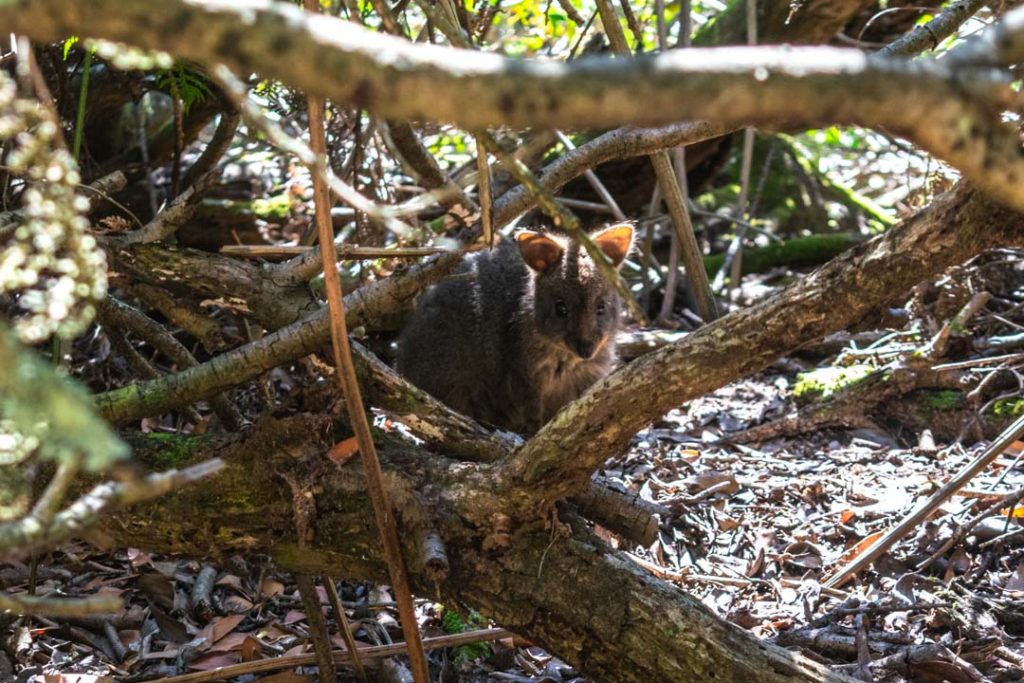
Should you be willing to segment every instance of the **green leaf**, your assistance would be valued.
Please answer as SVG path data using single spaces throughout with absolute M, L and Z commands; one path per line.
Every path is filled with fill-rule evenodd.
M 46 363 L 33 351 L 21 345 L 8 327 L 0 323 L 0 421 L 4 426 L 4 432 L 26 440 L 41 457 L 64 462 L 81 454 L 85 467 L 90 470 L 99 470 L 128 455 L 128 448 L 97 414 L 89 394 L 74 381 L 59 376 L 53 366 Z
M 67 60 L 70 50 L 80 40 L 78 36 L 72 36 L 63 41 L 62 53 L 63 60 Z
M 172 68 L 163 70 L 156 75 L 156 84 L 158 88 L 172 94 L 176 93 L 181 102 L 183 114 L 187 115 L 190 108 L 193 104 L 202 101 L 210 95 L 211 91 L 204 76 L 199 73 L 180 64 L 176 64 Z

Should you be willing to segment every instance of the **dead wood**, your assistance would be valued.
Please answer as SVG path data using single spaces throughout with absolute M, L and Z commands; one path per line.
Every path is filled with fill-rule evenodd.
M 557 652 L 598 680 L 635 681 L 705 681 L 712 672 L 722 681 L 787 681 L 846 680 L 801 657 L 767 644 L 717 617 L 681 590 L 647 574 L 623 554 L 613 553 L 586 529 L 582 519 L 567 513 L 563 518 L 573 531 L 545 529 L 542 523 L 509 525 L 500 502 L 474 481 L 468 465 L 439 458 L 403 443 L 382 439 L 380 454 L 402 531 L 412 584 L 419 594 L 434 595 L 452 605 L 470 606 Z M 335 572 L 354 578 L 383 579 L 386 575 L 359 466 L 352 462 L 338 469 L 320 455 L 333 440 L 330 423 L 320 416 L 298 416 L 284 420 L 264 420 L 246 435 L 219 443 L 201 437 L 183 438 L 176 445 L 191 461 L 219 455 L 227 467 L 214 479 L 103 525 L 121 543 L 167 552 L 223 556 L 237 551 L 269 553 L 284 568 L 307 573 Z M 276 472 L 315 473 L 316 536 L 304 548 L 296 541 L 291 506 L 292 493 Z M 432 519 L 451 559 L 449 578 L 438 585 L 429 580 L 426 566 L 412 561 L 423 556 L 415 546 Z M 156 466 L 167 443 L 133 436 L 139 460 Z

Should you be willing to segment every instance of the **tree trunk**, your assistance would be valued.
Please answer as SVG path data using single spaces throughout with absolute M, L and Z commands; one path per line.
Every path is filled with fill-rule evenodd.
M 642 571 L 622 553 L 612 552 L 588 530 L 585 521 L 566 508 L 554 533 L 540 520 L 509 525 L 496 498 L 479 491 L 460 471 L 466 466 L 384 439 L 380 451 L 397 517 L 401 521 L 407 562 L 415 591 L 454 606 L 476 609 L 503 625 L 538 642 L 599 681 L 796 681 L 847 680 L 804 658 L 762 641 L 716 616 L 687 593 Z M 136 458 L 150 467 L 167 467 L 170 456 L 177 467 L 219 455 L 226 462 L 225 470 L 214 477 L 145 507 L 107 519 L 103 529 L 123 544 L 159 551 L 217 558 L 238 552 L 270 554 L 279 566 L 295 571 L 386 581 L 387 574 L 376 544 L 377 537 L 358 460 L 338 469 L 321 455 L 332 444 L 332 424 L 326 417 L 303 415 L 281 420 L 264 420 L 247 434 L 228 441 L 186 436 L 172 443 L 133 435 Z M 292 493 L 279 475 L 283 471 L 315 495 L 317 538 L 301 549 L 293 533 Z M 433 527 L 444 537 L 452 573 L 439 585 L 427 580 L 420 557 L 419 540 Z M 472 521 L 463 514 L 472 508 Z

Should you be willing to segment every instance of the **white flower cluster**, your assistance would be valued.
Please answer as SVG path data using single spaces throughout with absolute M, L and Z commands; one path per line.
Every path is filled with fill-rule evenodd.
M 16 465 L 22 462 L 38 448 L 40 442 L 38 437 L 34 435 L 26 435 L 19 431 L 12 420 L 0 419 L 0 466 Z
M 94 303 L 106 295 L 106 257 L 88 230 L 89 222 L 84 216 L 89 203 L 75 192 L 80 179 L 76 164 L 68 151 L 53 145 L 60 131 L 37 101 L 18 97 L 17 86 L 11 77 L 0 70 L 0 142 L 13 141 L 10 151 L 1 163 L 30 183 L 22 198 L 21 223 L 12 229 L 0 225 L 0 297 L 13 301 L 16 312 L 13 325 L 23 343 L 36 344 L 56 334 L 63 338 L 72 338 L 83 332 L 95 314 Z

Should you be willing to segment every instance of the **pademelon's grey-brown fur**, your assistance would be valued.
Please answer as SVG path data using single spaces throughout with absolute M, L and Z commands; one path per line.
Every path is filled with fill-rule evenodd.
M 606 282 L 587 253 L 576 242 L 559 236 L 523 231 L 514 242 L 503 238 L 493 251 L 481 251 L 467 257 L 453 275 L 420 295 L 416 311 L 399 339 L 397 368 L 412 382 L 459 411 L 496 426 L 524 434 L 533 434 L 562 407 L 612 370 L 616 360 L 614 344 L 620 317 L 620 302 L 612 286 Z M 618 267 L 632 246 L 633 230 L 629 225 L 612 226 L 591 237 Z

